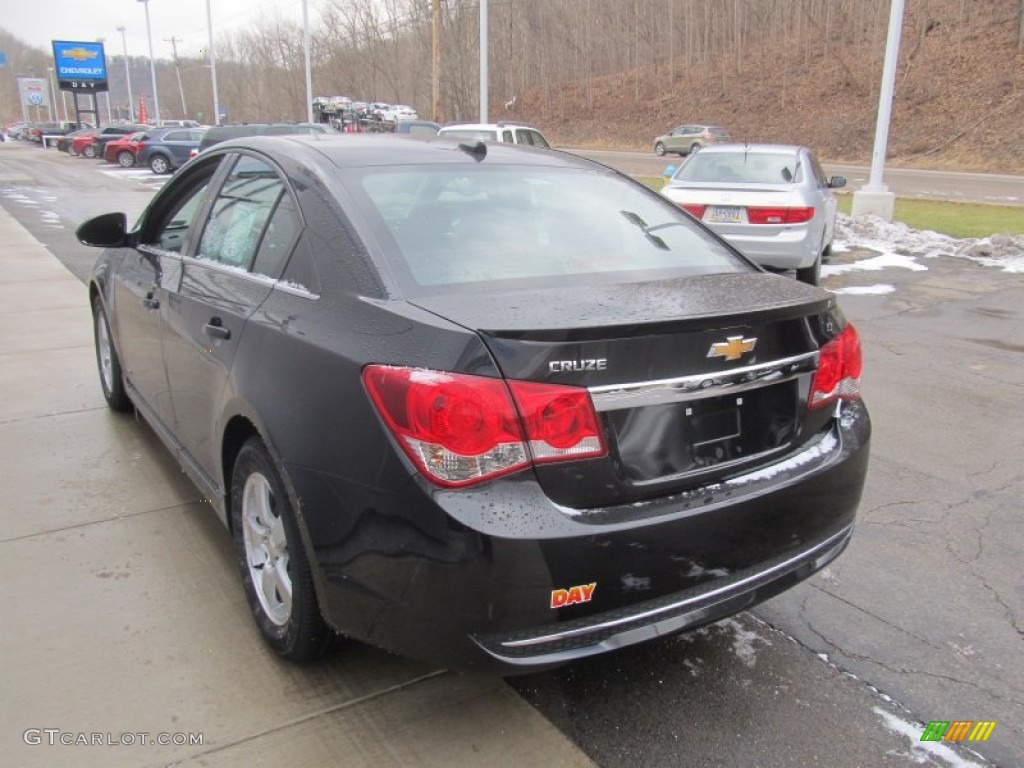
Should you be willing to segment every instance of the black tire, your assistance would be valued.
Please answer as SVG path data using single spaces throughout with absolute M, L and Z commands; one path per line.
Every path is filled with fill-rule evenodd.
M 123 374 L 102 303 L 98 297 L 94 297 L 92 304 L 94 323 L 93 323 L 96 357 L 102 392 L 109 407 L 114 411 L 125 412 L 132 410 L 132 404 L 124 386 Z
M 294 510 L 277 465 L 260 439 L 254 436 L 246 441 L 239 452 L 232 471 L 230 506 L 235 549 L 245 593 L 254 619 L 264 639 L 281 657 L 294 662 L 309 662 L 321 656 L 330 644 L 333 634 L 321 617 L 309 563 Z
M 149 160 L 149 166 L 152 172 L 159 175 L 169 173 L 171 169 L 171 165 L 168 159 L 163 154 L 154 154 Z
M 89 144 L 83 149 L 83 153 L 84 157 L 89 158 L 96 158 L 96 148 L 94 144 Z
M 695 142 L 691 145 L 690 149 L 690 153 L 691 155 L 697 152 L 701 149 L 701 144 Z
M 135 156 L 131 151 L 124 150 L 119 152 L 116 159 L 119 166 L 126 168 L 134 167 L 135 163 Z
M 656 155 L 660 157 L 665 155 L 666 151 L 665 145 L 661 142 L 656 142 L 654 149 Z
M 812 266 L 796 270 L 796 277 L 798 281 L 811 285 L 816 286 L 820 285 L 820 272 L 822 260 L 820 253 Z

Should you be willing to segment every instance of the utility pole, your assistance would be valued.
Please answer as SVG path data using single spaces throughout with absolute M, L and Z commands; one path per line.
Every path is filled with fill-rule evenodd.
M 440 33 L 441 19 L 440 0 L 433 0 L 433 47 L 432 60 L 433 64 L 432 79 L 432 121 L 440 123 Z
M 172 46 L 173 55 L 177 79 L 182 106 L 183 117 L 188 119 L 188 112 L 185 99 L 180 72 L 179 62 L 176 47 L 177 37 L 171 37 L 173 38 L 163 40 L 166 42 L 170 42 Z
M 489 78 L 488 69 L 488 0 L 479 0 L 479 10 L 480 40 L 479 44 L 480 70 L 479 122 L 484 124 L 488 122 L 488 102 L 489 98 L 488 83 Z

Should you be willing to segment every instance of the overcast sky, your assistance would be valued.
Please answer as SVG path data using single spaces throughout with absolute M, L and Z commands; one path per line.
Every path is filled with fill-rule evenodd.
M 138 0 L 3 0 L 4 9 L 0 16 L 0 27 L 27 44 L 51 52 L 51 40 L 93 41 L 104 37 L 107 56 L 115 56 L 123 54 L 121 35 L 116 28 L 124 25 L 128 56 L 148 56 L 145 6 Z M 177 38 L 178 56 L 198 56 L 208 43 L 206 0 L 148 0 L 155 58 L 172 59 L 171 37 Z M 302 0 L 209 0 L 215 40 L 221 34 L 254 25 L 261 20 L 280 18 L 302 23 Z M 318 0 L 308 0 L 311 27 L 316 25 Z

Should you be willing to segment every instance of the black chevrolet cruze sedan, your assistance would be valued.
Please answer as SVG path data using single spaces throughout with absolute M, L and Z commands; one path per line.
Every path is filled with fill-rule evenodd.
M 747 608 L 805 579 L 841 553 L 850 538 L 868 463 L 869 417 L 860 397 L 861 343 L 829 292 L 759 269 L 663 197 L 613 170 L 569 154 L 496 144 L 404 141 L 395 137 L 325 135 L 238 139 L 218 145 L 187 164 L 157 195 L 131 230 L 123 214 L 107 214 L 80 225 L 80 241 L 104 248 L 89 281 L 101 385 L 113 410 L 137 409 L 167 445 L 232 532 L 247 600 L 260 631 L 277 652 L 293 661 L 313 658 L 339 633 L 416 658 L 507 673 L 532 671 L 696 627 Z

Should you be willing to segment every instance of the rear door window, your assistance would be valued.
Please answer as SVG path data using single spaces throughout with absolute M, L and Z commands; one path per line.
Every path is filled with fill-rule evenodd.
M 283 182 L 271 166 L 256 157 L 241 155 L 214 200 L 209 220 L 203 232 L 197 257 L 246 270 L 252 266 L 268 223 L 285 190 Z

